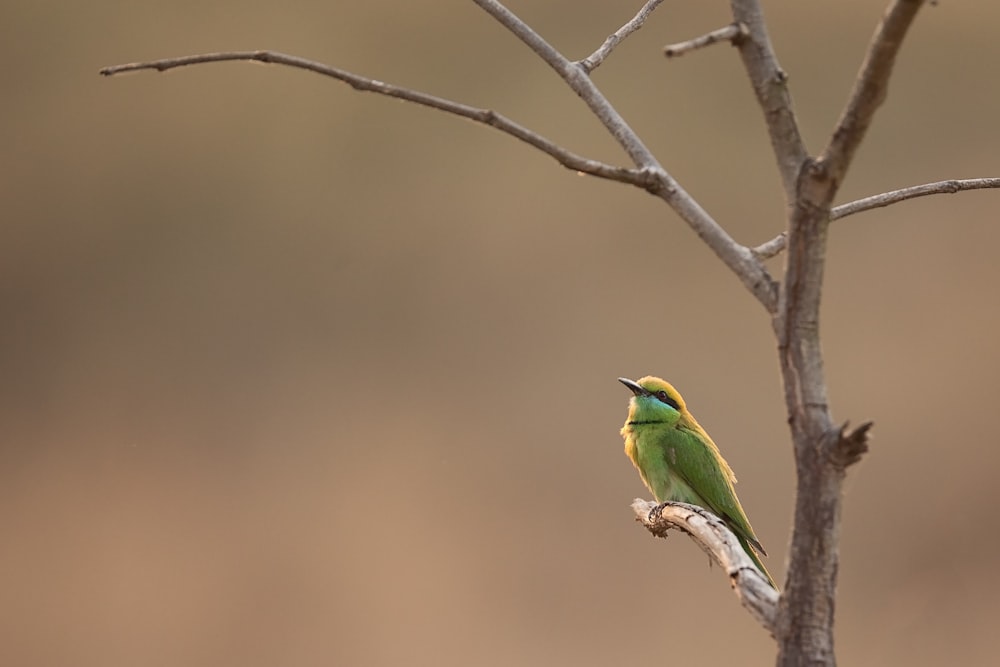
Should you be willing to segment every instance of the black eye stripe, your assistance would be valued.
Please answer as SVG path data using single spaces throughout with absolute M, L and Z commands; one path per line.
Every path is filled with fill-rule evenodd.
M 669 396 L 665 390 L 661 390 L 655 393 L 655 395 L 660 401 L 672 407 L 677 410 L 679 410 L 679 404 L 673 398 Z

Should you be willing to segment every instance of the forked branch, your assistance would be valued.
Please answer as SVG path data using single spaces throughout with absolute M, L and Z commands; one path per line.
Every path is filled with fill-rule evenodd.
M 495 0 L 472 0 L 519 38 L 552 68 L 585 103 L 627 153 L 636 165 L 649 174 L 656 182 L 648 191 L 664 200 L 698 235 L 735 274 L 771 314 L 777 310 L 777 285 L 761 262 L 744 246 L 738 243 L 679 184 L 660 164 L 635 132 L 596 86 L 581 66 L 570 61 L 512 12 Z
M 663 168 L 634 131 L 596 86 L 582 67 L 567 58 L 520 18 L 496 0 L 472 0 L 524 43 L 555 71 L 576 94 L 581 98 L 638 167 L 663 172 Z

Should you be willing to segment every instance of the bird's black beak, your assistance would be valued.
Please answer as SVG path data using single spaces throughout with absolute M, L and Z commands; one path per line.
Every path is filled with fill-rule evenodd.
M 639 396 L 648 395 L 648 392 L 641 386 L 637 383 L 629 379 L 625 378 L 618 378 L 618 381 L 627 387 L 634 395 Z

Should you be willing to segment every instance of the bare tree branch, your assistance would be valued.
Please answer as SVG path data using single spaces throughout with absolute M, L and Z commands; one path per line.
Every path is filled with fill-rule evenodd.
M 99 71 L 102 75 L 110 76 L 126 72 L 148 69 L 160 71 L 197 64 L 228 61 L 254 61 L 283 65 L 315 72 L 345 82 L 360 91 L 372 92 L 432 108 L 469 119 L 492 127 L 523 141 L 549 155 L 567 168 L 602 178 L 648 188 L 652 182 L 651 178 L 640 170 L 615 166 L 580 156 L 565 149 L 544 137 L 492 110 L 474 107 L 428 94 L 365 77 L 299 57 L 268 51 L 248 51 L 203 54 L 107 67 Z
M 902 45 L 905 36 L 924 0 L 893 0 L 876 30 L 848 101 L 830 141 L 820 160 L 837 188 L 841 183 L 854 154 L 864 137 L 877 109 L 887 97 L 889 79 L 892 73 L 896 57 Z
M 678 57 L 694 50 L 706 47 L 721 41 L 729 41 L 734 43 L 750 34 L 745 24 L 734 23 L 693 39 L 665 46 L 663 50 L 666 58 Z
M 760 261 L 746 247 L 739 244 L 694 200 L 660 164 L 637 135 L 592 81 L 582 67 L 570 61 L 503 5 L 495 0 L 473 0 L 478 5 L 519 38 L 551 67 L 587 105 L 604 126 L 625 150 L 635 164 L 657 181 L 654 185 L 646 189 L 662 199 L 679 215 L 735 274 L 771 314 L 777 309 L 777 285 Z
M 735 22 L 744 26 L 749 32 L 749 37 L 734 40 L 764 116 L 783 187 L 786 202 L 789 206 L 795 201 L 798 175 L 808 156 L 804 143 L 801 137 L 787 83 L 788 76 L 781 68 L 774 53 L 766 27 L 764 16 L 758 0 L 730 0 L 731 8 Z
M 859 213 L 887 206 L 911 199 L 937 194 L 952 194 L 971 190 L 1000 188 L 1000 178 L 979 178 L 975 179 L 954 179 L 913 186 L 867 197 L 833 207 L 830 212 L 830 220 L 833 221 Z M 751 252 L 761 259 L 767 259 L 781 253 L 786 248 L 787 234 L 783 232 L 772 239 L 752 249 Z
M 620 168 L 578 156 L 493 111 L 468 106 L 421 92 L 392 85 L 298 57 L 269 51 L 232 52 L 199 55 L 107 67 L 100 71 L 105 76 L 141 69 L 165 70 L 186 65 L 232 60 L 246 60 L 280 64 L 308 70 L 343 81 L 358 90 L 374 92 L 434 108 L 495 127 L 547 153 L 569 168 L 600 177 L 636 185 L 663 199 L 706 243 L 771 313 L 777 308 L 777 286 L 763 265 L 746 247 L 739 244 L 666 172 L 642 141 L 594 84 L 582 67 L 570 61 L 504 6 L 494 0 L 474 0 L 477 4 L 517 36 L 558 73 L 572 90 L 577 93 L 632 159 L 637 169 Z
M 586 58 L 575 63 L 588 74 L 597 68 L 624 39 L 641 28 L 650 15 L 664 0 L 648 0 L 634 17 L 606 39 L 604 43 L 593 53 Z
M 726 572 L 734 591 L 741 603 L 758 622 L 774 636 L 779 594 L 760 572 L 740 545 L 735 536 L 720 518 L 700 507 L 684 503 L 672 503 L 659 504 L 636 498 L 631 504 L 637 519 L 656 537 L 666 537 L 669 529 L 676 528 L 688 534 L 708 556 Z
M 776 285 L 759 261 L 743 246 L 735 242 L 715 220 L 695 202 L 651 156 L 652 165 L 631 169 L 611 165 L 577 155 L 492 110 L 473 107 L 425 93 L 393 85 L 299 57 L 270 51 L 249 51 L 204 54 L 119 65 L 104 68 L 99 72 L 105 76 L 146 69 L 162 71 L 184 66 L 223 61 L 254 61 L 284 65 L 315 72 L 347 83 L 357 90 L 381 94 L 443 111 L 488 125 L 517 138 L 550 155 L 566 167 L 577 171 L 643 188 L 664 200 L 678 213 L 733 271 L 771 313 L 777 305 Z M 556 57 L 592 87 L 592 94 L 617 116 L 610 104 L 579 69 L 556 52 Z M 631 129 L 621 120 L 623 132 L 629 133 L 641 147 L 641 142 Z

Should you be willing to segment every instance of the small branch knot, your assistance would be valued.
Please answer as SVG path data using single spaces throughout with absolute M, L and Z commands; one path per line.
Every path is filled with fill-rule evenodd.
M 867 422 L 848 432 L 849 423 L 845 422 L 835 434 L 832 445 L 828 450 L 829 458 L 833 464 L 842 470 L 858 462 L 869 449 L 869 433 L 874 424 L 873 422 Z
M 819 158 L 809 159 L 805 161 L 803 168 L 803 175 L 809 178 L 817 180 L 823 180 L 829 177 L 829 170 L 827 161 L 820 157 Z
M 731 45 L 735 47 L 739 47 L 747 41 L 750 35 L 750 31 L 746 24 L 742 22 L 735 22 L 734 25 L 736 29 L 736 33 L 730 39 Z
M 675 527 L 668 523 L 664 522 L 662 513 L 667 504 L 661 503 L 650 509 L 644 523 L 641 517 L 637 516 L 636 520 L 645 524 L 650 533 L 657 537 L 665 539 L 668 537 L 669 529 Z

